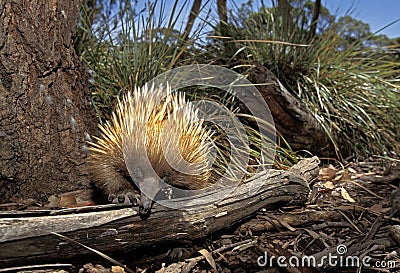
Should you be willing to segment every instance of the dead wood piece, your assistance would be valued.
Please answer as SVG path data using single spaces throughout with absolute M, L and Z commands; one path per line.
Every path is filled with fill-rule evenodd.
M 121 210 L 107 211 L 93 212 L 78 214 L 64 215 L 60 217 L 54 216 L 31 217 L 9 218 L 2 218 L 0 224 L 0 242 L 10 241 L 20 239 L 29 238 L 43 235 L 47 235 L 51 232 L 65 232 L 94 227 L 99 226 L 106 223 L 138 214 L 134 209 L 130 208 L 120 209 Z
M 307 150 L 314 154 L 327 156 L 337 152 L 331 141 L 327 136 L 323 128 L 312 114 L 307 110 L 305 105 L 285 88 L 279 80 L 272 72 L 262 65 L 259 64 L 248 72 L 249 79 L 252 83 L 256 84 L 258 89 L 267 103 L 274 119 L 276 128 L 290 145 L 295 150 Z M 342 155 L 347 151 L 341 150 Z
M 104 211 L 95 206 L 92 211 L 82 210 L 70 210 L 80 212 L 69 214 L 64 210 L 60 215 L 53 211 L 45 216 L 37 216 L 19 214 L 18 217 L 0 216 L 0 260 L 7 266 L 35 263 L 41 261 L 64 260 L 90 253 L 90 251 L 56 236 L 51 232 L 56 232 L 97 250 L 106 253 L 116 251 L 137 249 L 137 248 L 175 241 L 199 239 L 249 216 L 261 208 L 269 205 L 286 204 L 300 205 L 306 202 L 310 188 L 304 178 L 291 172 L 272 170 L 241 184 L 221 200 L 221 192 L 211 192 L 207 195 L 169 200 L 170 204 L 186 204 L 184 210 L 168 208 L 156 203 L 148 219 L 143 220 L 139 217 L 135 208 L 115 206 L 116 210 L 111 210 L 109 205 Z M 317 164 L 311 164 L 308 168 L 317 168 Z
M 332 211 L 306 211 L 299 214 L 287 214 L 275 215 L 275 217 L 279 217 L 280 220 L 272 219 L 266 215 L 265 220 L 262 219 L 264 218 L 261 214 L 257 219 L 253 219 L 245 223 L 240 227 L 239 232 L 244 233 L 250 231 L 254 234 L 259 234 L 263 232 L 275 230 L 282 227 L 282 222 L 286 223 L 291 226 L 296 227 L 302 227 L 310 225 L 314 223 L 325 223 L 328 221 L 340 221 L 341 217 L 340 213 Z
M 61 264 L 57 263 L 55 264 L 46 264 L 36 265 L 24 266 L 20 266 L 9 268 L 8 267 L 6 271 L 3 271 L 0 267 L 0 272 L 66 272 L 68 271 L 60 270 L 60 268 L 71 268 L 74 266 L 71 264 Z
M 366 242 L 364 241 L 372 240 L 372 239 L 381 227 L 383 223 L 383 219 L 384 215 L 382 214 L 380 214 L 371 227 L 368 233 L 361 241 L 361 243 Z
M 363 175 L 357 178 L 360 180 L 369 182 L 374 183 L 390 183 L 400 178 L 400 173 L 391 173 L 383 176 L 379 175 Z
M 319 173 L 319 168 L 314 168 L 311 166 L 318 166 L 320 163 L 320 159 L 316 156 L 312 156 L 314 157 L 304 159 L 299 162 L 290 168 L 289 171 L 290 171 L 303 177 L 309 183 L 317 177 Z

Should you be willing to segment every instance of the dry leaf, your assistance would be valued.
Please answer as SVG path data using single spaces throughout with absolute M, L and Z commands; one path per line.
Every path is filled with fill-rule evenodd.
M 280 218 L 278 219 L 277 217 L 277 219 L 281 225 L 285 227 L 289 230 L 293 232 L 296 231 L 296 228 L 293 228 L 292 225 L 291 227 L 289 223 Z
M 383 204 L 376 204 L 372 205 L 369 209 L 370 211 L 378 213 L 382 213 L 383 206 L 381 205 Z
M 210 252 L 205 249 L 200 249 L 202 250 L 197 251 L 204 256 L 207 261 L 214 270 L 217 271 L 216 266 L 215 260 L 213 258 Z
M 353 203 L 357 202 L 350 196 L 346 190 L 342 187 L 341 190 L 341 194 L 344 199 L 352 203 Z
M 125 273 L 125 272 L 124 268 L 123 268 L 119 266 L 112 266 L 111 269 L 112 273 Z
M 336 177 L 334 177 L 334 181 L 350 180 L 348 179 L 350 179 L 349 170 L 347 169 L 343 169 L 345 170 L 341 170 L 336 173 Z
M 352 172 L 348 169 L 345 169 L 344 173 L 342 177 L 342 180 L 350 180 L 351 177 L 350 172 Z
M 320 169 L 318 179 L 324 181 L 332 180 L 332 178 L 336 175 L 337 171 L 337 170 L 334 166 L 330 164 L 328 167 L 322 168 Z
M 93 273 L 110 273 L 110 271 L 111 270 L 107 269 L 101 265 L 97 264 L 93 265 L 92 263 L 88 263 L 82 266 L 84 267 L 79 271 L 81 271 L 83 269 L 84 272 Z
M 354 169 L 355 168 L 350 167 L 346 168 L 348 169 L 349 173 L 353 173 L 354 174 L 358 172 Z
M 335 188 L 334 184 L 330 181 L 326 181 L 323 185 L 326 189 L 333 190 Z

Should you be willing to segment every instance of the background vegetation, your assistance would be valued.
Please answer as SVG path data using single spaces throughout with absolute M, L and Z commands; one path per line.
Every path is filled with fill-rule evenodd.
M 172 4 L 162 0 L 145 2 L 117 0 L 84 0 L 82 9 L 80 27 L 75 44 L 78 54 L 93 72 L 93 100 L 100 122 L 106 120 L 113 109 L 118 95 L 135 85 L 139 86 L 168 69 L 186 64 L 199 63 L 218 64 L 242 72 L 256 64 L 261 64 L 273 72 L 293 96 L 301 100 L 310 112 L 318 121 L 335 147 L 336 157 L 341 158 L 342 154 L 363 157 L 374 155 L 396 157 L 400 150 L 400 137 L 398 130 L 400 119 L 400 38 L 390 39 L 384 35 L 374 35 L 367 24 L 348 15 L 337 17 L 322 6 L 320 1 L 294 0 L 272 1 L 272 8 L 263 2 L 256 8 L 251 1 L 239 7 L 225 1 L 176 1 Z M 280 150 L 280 163 L 294 156 L 288 145 L 282 145 L 285 149 Z M 187 10 L 191 11 L 185 22 L 181 21 Z

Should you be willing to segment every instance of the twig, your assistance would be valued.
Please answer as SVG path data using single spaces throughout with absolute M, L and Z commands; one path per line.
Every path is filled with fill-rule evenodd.
M 383 200 L 384 198 L 376 194 L 372 191 L 358 183 L 352 180 L 346 180 L 346 182 L 350 182 L 356 185 L 369 193 L 375 197 L 380 199 Z
M 341 211 L 339 209 L 339 214 L 340 212 L 342 216 L 348 221 L 350 225 L 360 233 L 362 234 L 362 231 L 352 222 L 350 218 Z
M 130 273 L 134 273 L 136 272 L 116 260 L 103 253 L 99 251 L 89 247 L 81 243 L 70 238 L 55 232 L 50 232 L 53 234 L 59 237 L 76 244 L 89 250 L 97 254 L 107 260 L 113 263 L 118 266 L 122 267 L 125 270 Z
M 28 270 L 34 270 L 48 268 L 54 268 L 67 267 L 71 267 L 74 265 L 70 264 L 61 264 L 58 263 L 54 264 L 46 264 L 38 265 L 22 266 L 16 267 L 4 268 L 0 269 L 0 272 L 14 272 L 19 271 L 17 272 Z
M 252 239 L 248 239 L 243 241 L 235 243 L 234 243 L 227 245 L 225 245 L 217 249 L 212 251 L 211 254 L 214 254 L 219 253 L 225 251 L 229 249 L 248 244 L 255 244 L 256 242 L 257 241 Z M 185 261 L 189 262 L 194 261 L 198 262 L 204 259 L 204 256 L 193 257 L 195 258 L 186 259 Z
M 383 223 L 383 221 L 382 220 L 384 215 L 382 214 L 380 214 L 373 224 L 368 233 L 361 242 L 362 243 L 366 241 L 371 240 L 379 229 Z

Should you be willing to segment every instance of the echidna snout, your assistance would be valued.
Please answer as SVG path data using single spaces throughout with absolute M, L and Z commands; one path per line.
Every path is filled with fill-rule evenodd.
M 143 217 L 145 217 L 149 215 L 153 202 L 154 199 L 155 201 L 155 197 L 159 191 L 161 184 L 161 179 L 157 177 L 147 177 L 142 180 L 143 181 L 138 181 L 136 182 L 138 185 L 140 189 L 141 193 L 140 192 L 139 210 L 139 214 Z

